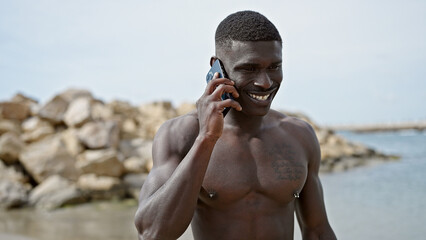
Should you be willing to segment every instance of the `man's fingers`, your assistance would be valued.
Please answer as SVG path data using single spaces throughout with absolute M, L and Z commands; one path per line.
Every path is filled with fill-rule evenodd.
M 220 99 L 223 94 L 226 93 L 231 93 L 234 98 L 238 98 L 239 96 L 239 94 L 234 86 L 232 85 L 221 84 L 214 90 L 212 94 L 211 94 L 213 98 L 218 99 Z
M 237 111 L 241 111 L 242 109 L 241 105 L 236 101 L 231 99 L 227 99 L 222 101 L 219 103 L 219 105 L 222 110 L 226 108 L 226 107 L 230 107 L 236 109 Z
M 209 95 L 213 93 L 218 86 L 223 85 L 229 85 L 233 86 L 234 84 L 234 82 L 226 78 L 216 78 L 218 74 L 216 73 L 214 78 L 207 84 L 206 90 L 206 94 Z

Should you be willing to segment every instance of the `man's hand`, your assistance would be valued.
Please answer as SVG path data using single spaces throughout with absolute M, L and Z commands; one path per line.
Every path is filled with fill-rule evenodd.
M 197 102 L 197 110 L 200 128 L 200 134 L 214 139 L 218 139 L 222 135 L 224 120 L 222 112 L 227 107 L 231 107 L 239 111 L 243 110 L 241 106 L 237 101 L 230 99 L 222 100 L 221 97 L 224 93 L 231 93 L 234 98 L 238 98 L 239 94 L 234 86 L 234 82 L 226 78 L 218 78 L 218 73 L 215 73 L 214 77 L 207 85 L 206 89 L 204 93 Z

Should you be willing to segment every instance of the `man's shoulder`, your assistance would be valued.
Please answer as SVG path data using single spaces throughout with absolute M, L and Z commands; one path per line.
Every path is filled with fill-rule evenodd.
M 198 117 L 195 111 L 191 111 L 191 112 L 168 120 L 163 123 L 159 130 L 164 131 L 174 131 L 172 132 L 186 131 L 186 128 L 193 128 L 194 126 L 198 126 Z
M 288 129 L 290 128 L 295 130 L 304 131 L 312 131 L 313 129 L 311 125 L 306 121 L 302 120 L 302 119 L 295 116 L 291 116 L 285 113 L 274 110 L 271 109 L 268 115 L 268 119 L 269 121 L 274 123 L 279 124 L 280 127 Z
M 292 136 L 304 141 L 311 142 L 316 141 L 316 135 L 314 129 L 311 124 L 304 120 L 295 116 L 291 116 L 282 112 L 276 111 L 271 109 L 268 117 L 270 122 L 272 122 L 276 125 L 281 129 Z
M 274 116 L 275 121 L 279 122 L 279 128 L 286 133 L 286 136 L 291 136 L 295 140 L 299 142 L 306 150 L 308 152 L 313 154 L 313 156 L 318 154 L 320 152 L 319 148 L 320 148 L 315 131 L 311 124 L 304 120 L 295 116 L 290 116 L 286 114 L 281 112 L 273 111 L 272 113 Z
M 156 145 L 162 145 L 161 148 L 169 148 L 169 150 L 180 152 L 185 150 L 190 145 L 194 142 L 199 130 L 198 117 L 195 111 L 190 112 L 190 113 L 170 119 L 163 123 L 157 132 L 154 139 L 154 143 L 160 143 Z

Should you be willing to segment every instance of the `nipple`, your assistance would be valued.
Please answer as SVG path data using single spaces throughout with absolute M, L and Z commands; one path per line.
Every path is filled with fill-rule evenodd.
M 293 192 L 295 193 L 293 194 L 295 198 L 299 198 L 300 196 L 298 191 L 295 191 L 297 192 Z
M 211 199 L 215 197 L 216 196 L 216 192 L 212 191 L 210 192 L 209 190 L 208 194 Z
M 200 193 L 203 195 L 206 195 L 211 199 L 215 198 L 217 194 L 215 191 L 211 190 L 206 190 L 202 185 Z

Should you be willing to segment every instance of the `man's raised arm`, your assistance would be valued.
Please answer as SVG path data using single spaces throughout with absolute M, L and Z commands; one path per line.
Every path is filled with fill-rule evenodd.
M 233 86 L 233 82 L 226 78 L 217 79 L 217 74 L 214 79 L 207 85 L 205 93 L 197 102 L 197 114 L 187 115 L 167 121 L 157 132 L 153 145 L 153 157 L 154 165 L 141 190 L 138 210 L 135 217 L 135 223 L 140 239 L 176 239 L 183 234 L 191 221 L 196 207 L 198 198 L 212 151 L 223 130 L 223 117 L 222 112 L 225 107 L 231 107 L 241 111 L 241 107 L 236 101 L 229 99 L 221 102 L 221 95 L 225 92 L 231 93 L 234 97 L 238 97 L 236 90 Z
M 190 150 L 183 159 L 177 148 L 181 143 L 177 142 L 181 136 L 173 136 L 179 132 L 178 128 L 183 126 L 177 122 L 185 119 L 179 119 L 168 122 L 160 128 L 155 138 L 153 146 L 153 154 L 154 166 L 142 188 L 140 195 L 139 206 L 135 219 L 135 223 L 141 239 L 177 239 L 186 229 L 191 221 L 196 205 L 201 186 L 211 153 L 215 145 L 215 141 L 206 137 L 197 136 Z

